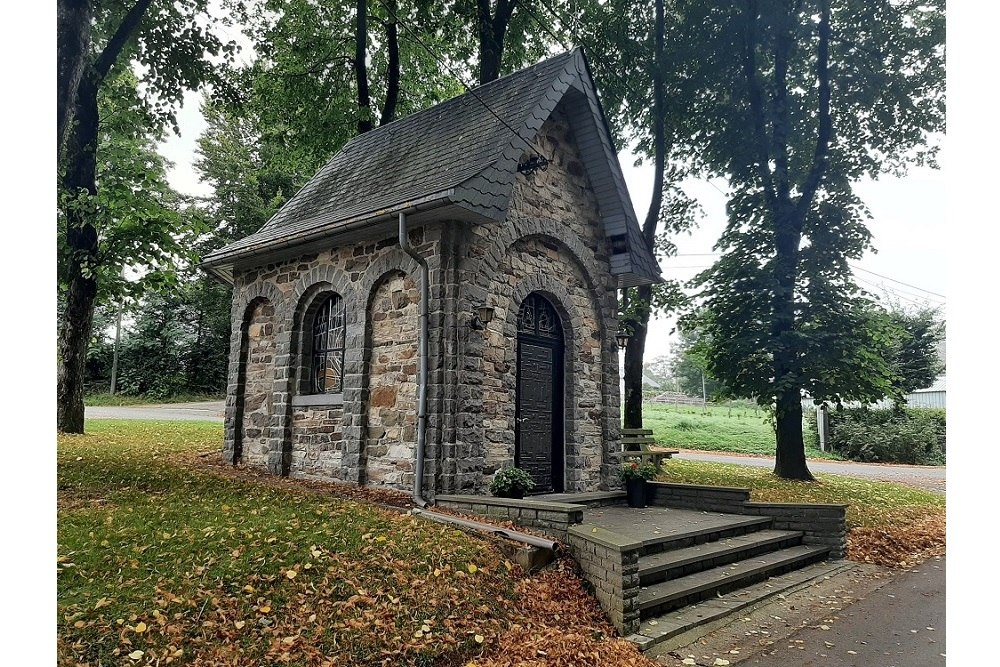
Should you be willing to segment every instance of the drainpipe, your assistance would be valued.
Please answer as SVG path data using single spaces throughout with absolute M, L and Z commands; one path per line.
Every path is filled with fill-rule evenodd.
M 416 261 L 420 268 L 420 280 L 421 292 L 420 296 L 418 353 L 419 359 L 417 413 L 417 441 L 415 457 L 415 475 L 413 491 L 413 500 L 419 507 L 426 507 L 427 501 L 423 498 L 422 491 L 427 415 L 427 369 L 428 347 L 429 274 L 427 262 L 410 245 L 408 240 L 406 214 L 402 212 L 398 213 L 399 226 L 399 247 Z

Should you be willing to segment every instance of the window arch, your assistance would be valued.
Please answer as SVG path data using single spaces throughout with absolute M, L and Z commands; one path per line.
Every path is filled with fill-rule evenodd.
M 324 300 L 315 311 L 311 320 L 310 392 L 314 394 L 339 394 L 343 392 L 343 379 L 346 324 L 344 299 L 338 294 L 334 293 Z

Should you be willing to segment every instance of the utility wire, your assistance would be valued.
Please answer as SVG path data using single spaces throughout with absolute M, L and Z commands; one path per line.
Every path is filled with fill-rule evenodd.
M 413 29 L 406 23 L 382 0 L 377 1 L 404 30 L 411 35 L 414 40 L 424 50 L 440 65 L 446 69 L 463 87 L 466 91 L 481 104 L 502 124 L 527 146 L 529 150 L 535 152 L 548 162 L 552 161 L 542 150 L 525 139 L 490 107 L 464 80 L 449 64 L 430 49 Z
M 853 268 L 864 272 L 890 281 L 919 291 L 946 299 L 945 295 L 921 288 L 911 284 L 900 281 L 878 273 L 869 270 L 853 264 L 848 264 Z

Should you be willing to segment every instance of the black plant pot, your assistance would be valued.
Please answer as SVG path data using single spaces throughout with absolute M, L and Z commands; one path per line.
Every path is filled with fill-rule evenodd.
M 498 493 L 497 496 L 498 497 L 513 499 L 524 499 L 524 491 L 520 489 L 512 489 L 507 491 Z
M 629 507 L 634 508 L 642 508 L 646 506 L 646 488 L 647 490 L 646 480 L 642 479 L 628 479 L 626 483 L 627 502 Z

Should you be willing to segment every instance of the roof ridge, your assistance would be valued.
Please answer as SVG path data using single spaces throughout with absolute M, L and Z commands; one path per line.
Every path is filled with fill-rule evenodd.
M 514 77 L 525 77 L 530 73 L 535 73 L 537 78 L 536 70 L 557 60 L 568 59 L 579 51 L 581 47 L 577 46 L 570 50 L 545 59 L 527 67 L 505 75 L 489 82 L 471 88 L 467 87 L 465 92 L 402 117 L 398 118 L 387 124 L 374 127 L 369 131 L 351 138 L 337 153 L 345 152 L 356 143 L 370 141 L 372 136 L 380 132 L 390 132 L 393 127 L 410 120 L 427 114 L 432 111 L 441 112 L 460 102 L 471 98 L 489 108 L 476 94 L 485 89 L 496 86 Z

